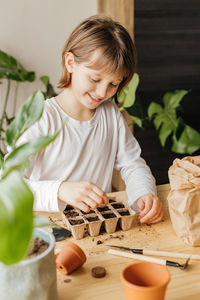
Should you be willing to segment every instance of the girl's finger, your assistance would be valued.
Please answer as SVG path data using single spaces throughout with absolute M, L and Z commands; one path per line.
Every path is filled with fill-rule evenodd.
M 90 198 L 97 203 L 98 206 L 101 206 L 103 203 L 104 202 L 102 197 L 101 197 L 97 194 L 93 192 L 92 192 L 88 194 L 89 198 Z
M 145 204 L 143 200 L 144 199 L 139 199 L 137 202 L 137 204 L 140 210 L 143 210 L 145 206 Z
M 152 218 L 148 220 L 148 223 L 151 223 L 158 222 L 159 219 L 159 222 L 162 218 L 164 210 L 163 207 L 162 203 L 160 201 L 158 210 L 157 212 Z
M 146 216 L 149 211 L 151 211 L 153 205 L 153 201 L 147 201 L 145 202 L 144 200 L 144 205 L 145 205 L 143 210 L 141 212 L 139 216 L 140 220 L 141 219 Z
M 76 206 L 76 207 L 82 211 L 85 211 L 83 212 L 88 213 L 90 211 L 90 207 L 83 202 L 78 202 Z
M 103 191 L 98 187 L 94 184 L 92 186 L 93 193 L 94 192 L 102 198 L 104 203 L 107 204 L 108 204 L 109 200 L 105 192 Z
M 160 214 L 156 217 L 158 218 L 153 219 L 151 222 L 151 224 L 153 224 L 161 221 L 163 217 L 164 213 L 164 211 L 165 210 L 161 209 Z
M 142 223 L 146 223 L 150 221 L 148 220 L 151 220 L 156 214 L 159 208 L 159 202 L 160 204 L 159 198 L 155 197 L 153 199 L 153 203 L 151 208 L 148 211 L 144 217 L 140 219 L 141 224 Z M 143 212 L 142 210 L 142 212 L 141 215 Z
M 95 201 L 88 197 L 84 197 L 83 199 L 82 197 L 82 202 L 83 202 L 88 206 L 91 208 L 96 209 L 97 205 L 97 203 Z

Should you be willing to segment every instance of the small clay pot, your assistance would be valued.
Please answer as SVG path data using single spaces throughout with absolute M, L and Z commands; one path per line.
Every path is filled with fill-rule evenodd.
M 147 262 L 138 262 L 140 263 L 135 263 L 128 266 L 122 271 L 121 278 L 124 287 L 127 300 L 164 300 L 166 289 L 170 279 L 170 274 L 166 267 L 161 265 L 156 264 Z
M 84 264 L 86 260 L 86 256 L 82 249 L 79 246 L 72 242 L 66 242 L 63 247 L 60 253 L 57 255 L 56 260 L 56 266 L 59 271 L 66 275 L 66 274 L 70 274 L 73 271 L 80 267 Z

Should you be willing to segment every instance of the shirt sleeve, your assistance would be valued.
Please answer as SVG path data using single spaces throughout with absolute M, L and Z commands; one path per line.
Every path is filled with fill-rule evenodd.
M 156 187 L 155 180 L 150 170 L 145 161 L 141 156 L 141 149 L 137 141 L 130 130 L 126 122 L 120 112 L 119 118 L 118 139 L 118 149 L 115 164 L 115 168 L 120 171 L 122 178 L 126 185 L 126 190 L 128 197 L 129 205 L 135 210 L 139 210 L 136 203 L 137 199 L 143 195 L 150 193 L 151 194 L 156 195 Z
M 47 180 L 40 181 L 32 180 L 25 178 L 25 180 L 32 192 L 34 196 L 34 205 L 33 207 L 34 211 L 52 211 L 57 212 L 63 210 L 66 205 L 61 201 L 58 200 L 58 196 L 57 195 L 58 189 L 61 183 L 61 181 Z

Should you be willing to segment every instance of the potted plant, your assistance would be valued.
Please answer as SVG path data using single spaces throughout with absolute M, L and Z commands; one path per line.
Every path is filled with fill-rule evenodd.
M 30 156 L 36 153 L 55 140 L 59 132 L 56 133 L 52 136 L 46 136 L 38 138 L 20 146 L 16 146 L 17 141 L 22 134 L 33 124 L 40 119 L 43 109 L 44 96 L 39 90 L 33 94 L 21 108 L 15 118 L 6 130 L 5 135 L 7 144 L 10 149 L 9 153 L 1 161 L 0 200 L 0 288 L 1 300 L 7 299 L 11 300 L 13 299 L 28 300 L 41 299 L 56 300 L 56 270 L 53 250 L 54 246 L 54 237 L 49 233 L 41 229 L 33 230 L 34 226 L 33 209 L 33 195 L 23 177 L 24 171 L 28 165 Z M 46 251 L 34 258 L 24 260 L 26 256 L 32 240 L 33 231 L 34 235 L 45 240 L 50 244 Z

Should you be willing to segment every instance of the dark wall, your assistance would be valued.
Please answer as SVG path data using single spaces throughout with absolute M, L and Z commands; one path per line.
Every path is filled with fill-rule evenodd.
M 188 124 L 200 132 L 200 1 L 198 0 L 135 0 L 135 41 L 138 54 L 138 62 L 137 71 L 140 77 L 140 84 L 138 90 L 144 105 L 146 109 L 151 101 L 162 103 L 161 100 L 164 93 L 170 91 L 177 89 L 186 89 L 191 90 L 189 94 L 185 96 L 181 103 L 184 110 L 184 121 Z M 158 184 L 164 183 L 168 182 L 167 170 L 172 163 L 175 157 L 182 157 L 187 155 L 178 155 L 171 152 L 169 140 L 164 150 L 159 144 L 155 130 L 152 126 L 144 131 L 135 128 L 135 134 L 143 150 L 142 154 L 150 166 Z

